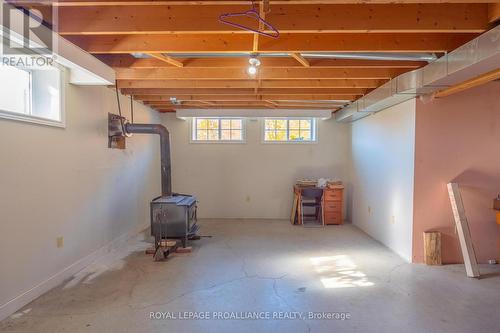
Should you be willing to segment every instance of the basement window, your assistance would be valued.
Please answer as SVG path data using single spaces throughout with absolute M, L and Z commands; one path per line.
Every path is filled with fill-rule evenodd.
M 0 66 L 0 110 L 4 112 L 27 115 L 31 114 L 31 100 L 32 80 L 32 76 L 30 71 L 25 70 L 10 66 Z
M 63 116 L 61 104 L 61 70 L 55 67 L 46 68 L 42 69 L 38 68 L 26 68 L 4 65 L 0 65 L 0 118 L 2 118 L 54 126 L 64 127 Z
M 192 142 L 208 143 L 211 142 L 230 142 L 239 143 L 244 142 L 244 122 L 242 118 L 229 118 L 217 117 L 197 118 L 198 117 L 192 119 L 192 134 L 191 138 Z
M 317 141 L 317 135 L 316 118 L 265 118 L 263 124 L 263 141 L 267 143 L 309 143 Z

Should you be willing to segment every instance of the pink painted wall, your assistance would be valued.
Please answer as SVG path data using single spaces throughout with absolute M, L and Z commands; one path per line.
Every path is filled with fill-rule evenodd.
M 483 264 L 489 259 L 500 259 L 499 247 L 500 229 L 495 220 L 495 214 L 492 208 L 492 200 L 500 191 L 500 82 L 496 81 L 488 84 L 426 103 L 417 100 L 416 121 L 414 201 L 413 252 L 413 262 L 423 262 L 423 231 L 435 230 L 442 232 L 442 257 L 444 263 L 463 263 L 446 187 L 448 181 L 455 181 L 460 184 L 465 208 L 478 261 Z

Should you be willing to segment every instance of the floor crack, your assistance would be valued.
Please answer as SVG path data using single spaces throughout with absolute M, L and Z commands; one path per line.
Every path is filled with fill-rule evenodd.
M 288 274 L 284 274 L 284 275 L 278 278 L 274 278 L 273 285 L 273 289 L 274 293 L 278 299 L 279 299 L 289 308 L 293 311 L 296 312 L 298 312 L 284 297 L 279 294 L 277 287 L 277 282 L 285 277 Z M 307 331 L 309 333 L 311 332 L 311 328 L 309 324 L 305 318 L 302 319 L 305 325 L 306 325 Z

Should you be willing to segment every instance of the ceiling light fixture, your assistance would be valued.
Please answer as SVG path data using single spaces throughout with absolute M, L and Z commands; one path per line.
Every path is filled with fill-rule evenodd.
M 248 74 L 253 76 L 256 75 L 257 71 L 258 71 L 257 67 L 260 66 L 261 62 L 255 57 L 257 56 L 253 56 L 249 59 L 249 63 L 250 65 L 247 70 Z
M 170 102 L 174 105 L 179 105 L 182 103 L 175 97 L 170 97 Z

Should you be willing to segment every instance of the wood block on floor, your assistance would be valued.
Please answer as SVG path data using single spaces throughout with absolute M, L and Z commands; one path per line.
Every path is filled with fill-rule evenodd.
M 192 251 L 192 247 L 190 246 L 186 247 L 179 247 L 176 249 L 176 253 L 191 253 Z
M 442 265 L 441 252 L 441 232 L 423 232 L 424 242 L 424 259 L 426 265 Z
M 151 248 L 147 248 L 145 251 L 145 254 L 150 255 L 155 254 L 155 248 L 153 247 L 149 247 Z

